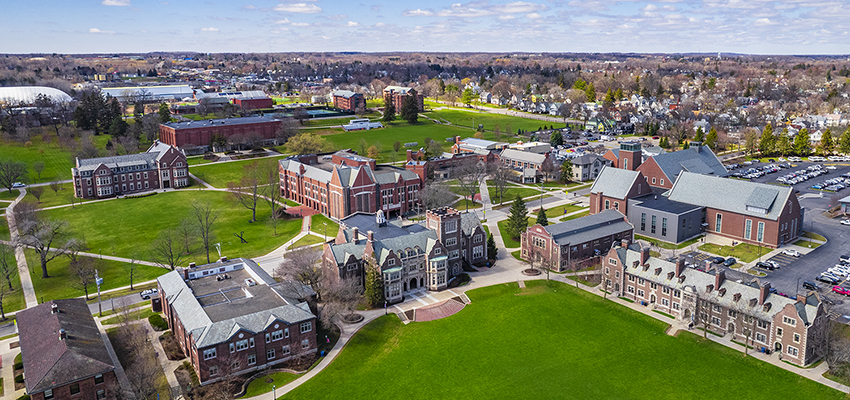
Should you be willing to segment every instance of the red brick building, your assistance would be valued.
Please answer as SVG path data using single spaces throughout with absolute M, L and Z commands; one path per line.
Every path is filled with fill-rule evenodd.
M 188 173 L 188 165 L 185 153 L 176 147 L 165 144 L 160 141 L 156 141 L 145 153 L 88 159 L 76 159 L 75 165 L 72 169 L 72 175 L 75 197 L 89 199 L 109 198 L 119 195 L 130 195 L 141 192 L 166 188 L 176 188 L 188 186 L 189 182 Z
M 649 248 L 641 248 L 625 240 L 620 245 L 611 249 L 603 261 L 603 288 L 617 296 L 628 298 L 640 304 L 671 315 L 691 327 L 703 327 L 715 333 L 747 344 L 757 349 L 765 349 L 782 354 L 781 359 L 803 367 L 822 358 L 822 346 L 817 346 L 821 330 L 828 327 L 827 315 L 816 293 L 798 294 L 794 299 L 770 292 L 769 282 L 740 283 L 727 279 L 724 272 L 715 268 L 710 270 L 711 264 L 707 263 L 705 272 L 685 266 L 684 258 L 672 263 L 649 256 Z
M 627 215 L 628 199 L 644 196 L 652 193 L 651 187 L 647 184 L 646 180 L 640 172 L 605 166 L 591 187 L 590 192 L 590 214 L 596 214 L 611 209 L 617 210 Z
M 383 92 L 383 96 L 385 103 L 392 100 L 396 113 L 400 113 L 405 100 L 410 97 L 414 93 L 416 93 L 416 100 L 417 107 L 420 112 L 424 111 L 424 97 L 422 94 L 418 94 L 414 89 L 408 87 L 392 86 L 387 86 Z
M 236 106 L 244 110 L 269 109 L 273 107 L 274 103 L 273 99 L 268 97 L 250 98 L 244 98 L 238 97 L 232 100 Z
M 331 93 L 334 107 L 345 110 L 356 112 L 360 109 L 365 110 L 366 104 L 365 98 L 362 94 L 351 91 L 343 90 L 337 90 Z
M 18 312 L 16 322 L 18 332 L 27 393 L 32 400 L 69 399 L 92 400 L 115 399 L 118 385 L 114 370 L 114 365 L 102 337 L 85 300 L 79 299 L 54 300 Z
M 274 140 L 281 124 L 280 120 L 271 117 L 259 116 L 250 117 L 218 119 L 182 122 L 172 122 L 160 125 L 159 137 L 161 142 L 181 148 L 188 147 L 200 147 L 204 149 L 209 149 L 212 143 L 213 136 L 220 136 L 227 140 L 231 139 L 235 136 L 240 135 L 244 138 L 250 136 L 261 141 L 270 142 Z
M 310 303 L 315 301 L 315 293 L 308 287 L 290 282 L 277 282 L 251 259 L 232 259 L 223 258 L 217 262 L 199 266 L 190 263 L 188 268 L 178 269 L 158 278 L 158 288 L 165 318 L 181 348 L 188 357 L 199 378 L 201 385 L 212 383 L 227 377 L 264 369 L 302 357 L 314 357 L 317 350 L 316 333 L 316 316 L 312 313 Z
M 373 213 L 382 210 L 388 216 L 398 216 L 414 211 L 418 193 L 423 181 L 415 172 L 389 166 L 378 166 L 375 160 L 346 151 L 340 151 L 332 154 L 295 156 L 279 161 L 280 169 L 280 188 L 282 196 L 336 219 L 340 219 L 357 212 Z

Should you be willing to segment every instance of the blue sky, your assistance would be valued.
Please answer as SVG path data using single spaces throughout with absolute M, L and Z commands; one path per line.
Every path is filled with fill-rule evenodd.
M 810 0 L 667 0 L 663 1 L 545 0 L 455 2 L 438 0 L 251 0 L 247 1 L 145 0 L 3 0 L 0 22 L 0 53 L 94 53 L 172 51 L 225 52 L 350 51 L 543 52 L 728 52 L 770 54 L 850 54 L 850 1 Z

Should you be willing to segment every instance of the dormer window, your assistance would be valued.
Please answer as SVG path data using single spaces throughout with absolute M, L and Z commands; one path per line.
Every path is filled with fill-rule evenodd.
M 733 295 L 733 300 L 734 302 L 738 302 L 741 298 L 742 297 L 741 293 L 737 293 Z

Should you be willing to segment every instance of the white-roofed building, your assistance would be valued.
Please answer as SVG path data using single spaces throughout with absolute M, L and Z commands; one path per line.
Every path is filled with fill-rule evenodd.
M 14 104 L 32 105 L 40 94 L 47 96 L 55 102 L 61 103 L 73 101 L 70 95 L 60 90 L 51 87 L 37 86 L 17 86 L 13 87 L 0 87 L 0 103 L 8 102 Z

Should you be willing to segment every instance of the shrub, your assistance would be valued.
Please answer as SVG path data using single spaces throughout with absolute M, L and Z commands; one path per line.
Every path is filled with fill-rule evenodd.
M 14 380 L 15 380 L 16 383 L 24 383 L 24 376 L 22 375 L 17 375 Z
M 15 363 L 14 364 L 14 370 L 16 370 L 23 369 L 23 363 L 21 362 L 17 362 Z
M 124 196 L 125 199 L 131 199 L 142 198 L 154 195 L 158 193 L 155 191 L 147 193 L 138 195 L 136 195 Z
M 30 396 L 28 395 L 23 395 L 19 397 L 18 396 L 17 400 L 30 400 Z
M 158 314 L 154 314 L 148 318 L 151 325 L 155 330 L 159 331 L 163 331 L 168 329 L 168 325 L 166 321 Z

